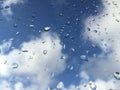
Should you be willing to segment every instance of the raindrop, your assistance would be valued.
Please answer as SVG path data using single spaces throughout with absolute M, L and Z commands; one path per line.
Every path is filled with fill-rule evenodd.
M 7 9 L 11 7 L 10 6 L 6 6 L 3 8 Z
M 51 74 L 51 77 L 54 77 L 55 75 L 55 73 L 53 71 Z
M 41 30 L 37 31 L 40 33 L 41 33 Z
M 12 39 L 11 37 L 10 41 L 14 41 L 13 37 Z
M 97 30 L 93 30 L 95 34 L 96 33 L 99 32 Z
M 76 50 L 74 48 L 70 48 L 72 49 L 70 50 L 74 52 Z
M 20 33 L 21 32 L 16 32 L 16 35 L 19 35 Z
M 4 63 L 5 65 L 7 62 L 7 60 L 5 60 Z
M 34 15 L 33 13 L 32 18 L 35 18 L 35 14 Z
M 65 57 L 63 56 L 61 56 L 60 59 L 65 59 Z
M 89 87 L 93 90 L 96 90 L 96 86 L 94 82 L 90 81 L 89 83 Z
M 120 22 L 120 20 L 116 19 L 114 19 L 118 22 Z
M 16 28 L 17 28 L 17 24 L 14 24 L 13 27 Z
M 66 47 L 65 43 L 63 46 L 63 49 L 67 48 Z
M 60 13 L 59 16 L 63 16 L 63 13 Z
M 18 68 L 18 64 L 17 63 L 13 63 L 12 66 L 13 70 L 14 69 Z
M 88 28 L 86 29 L 89 31 L 92 29 Z
M 32 25 L 29 25 L 30 28 L 34 28 L 34 25 L 30 24 Z
M 79 18 L 76 18 L 76 21 L 79 21 Z
M 44 27 L 44 31 L 49 31 L 51 28 L 52 27 Z
M 70 70 L 73 70 L 75 68 L 72 66 L 71 65 Z
M 22 52 L 28 52 L 28 50 L 22 50 Z
M 63 82 L 59 82 L 57 86 L 57 89 L 61 89 L 60 90 L 64 88 L 64 86 Z
M 81 54 L 80 59 L 88 62 L 87 56 L 86 55 L 82 55 Z
M 66 25 L 70 25 L 70 21 L 68 21 L 67 20 Z
M 120 80 L 120 72 L 116 72 L 113 74 L 116 79 L 119 80 Z
M 66 38 L 70 35 L 68 34 L 66 34 L 65 37 Z
M 94 44 L 92 44 L 92 47 L 95 48 L 97 46 Z
M 45 56 L 47 54 L 47 50 L 44 50 L 43 53 Z

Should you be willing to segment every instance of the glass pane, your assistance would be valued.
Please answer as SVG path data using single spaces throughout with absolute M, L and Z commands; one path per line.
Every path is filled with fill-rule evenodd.
M 120 0 L 0 0 L 0 90 L 119 90 L 120 86 L 120 55 L 119 57 L 120 49 L 120 4 Z

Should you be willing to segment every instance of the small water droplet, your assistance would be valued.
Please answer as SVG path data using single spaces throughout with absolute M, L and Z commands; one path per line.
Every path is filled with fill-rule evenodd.
M 20 33 L 21 32 L 16 32 L 16 35 L 19 35 Z
M 60 59 L 65 59 L 65 57 L 63 56 L 61 56 Z
M 17 24 L 14 24 L 13 27 L 16 28 L 17 28 Z
M 31 28 L 34 28 L 34 25 L 32 24 L 28 26 Z
M 45 56 L 47 54 L 47 50 L 44 50 L 43 53 Z
M 55 73 L 53 71 L 51 74 L 51 77 L 54 77 L 55 75 Z
M 70 48 L 72 49 L 70 50 L 74 52 L 76 50 L 74 48 Z
M 85 55 L 81 55 L 80 58 L 81 60 L 88 61 L 87 56 Z
M 13 70 L 14 69 L 18 68 L 18 64 L 17 63 L 13 63 L 12 66 Z
M 28 50 L 22 50 L 22 52 L 28 52 Z
M 71 65 L 70 70 L 73 70 L 75 68 L 72 66 Z

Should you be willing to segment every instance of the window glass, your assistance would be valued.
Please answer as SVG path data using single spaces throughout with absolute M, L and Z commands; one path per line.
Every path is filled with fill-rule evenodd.
M 0 90 L 119 90 L 120 86 L 120 32 L 120 0 L 0 0 Z

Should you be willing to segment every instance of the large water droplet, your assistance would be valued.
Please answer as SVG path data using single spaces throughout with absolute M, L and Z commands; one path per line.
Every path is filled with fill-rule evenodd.
M 44 27 L 44 31 L 49 31 L 51 28 L 52 27 Z
M 96 90 L 96 84 L 94 82 L 90 81 L 89 83 L 89 87 L 93 90 Z
M 119 80 L 120 80 L 120 72 L 116 72 L 113 74 L 116 79 Z
M 58 89 L 62 90 L 64 87 L 64 86 L 63 82 L 59 82 L 57 86 L 57 90 Z

